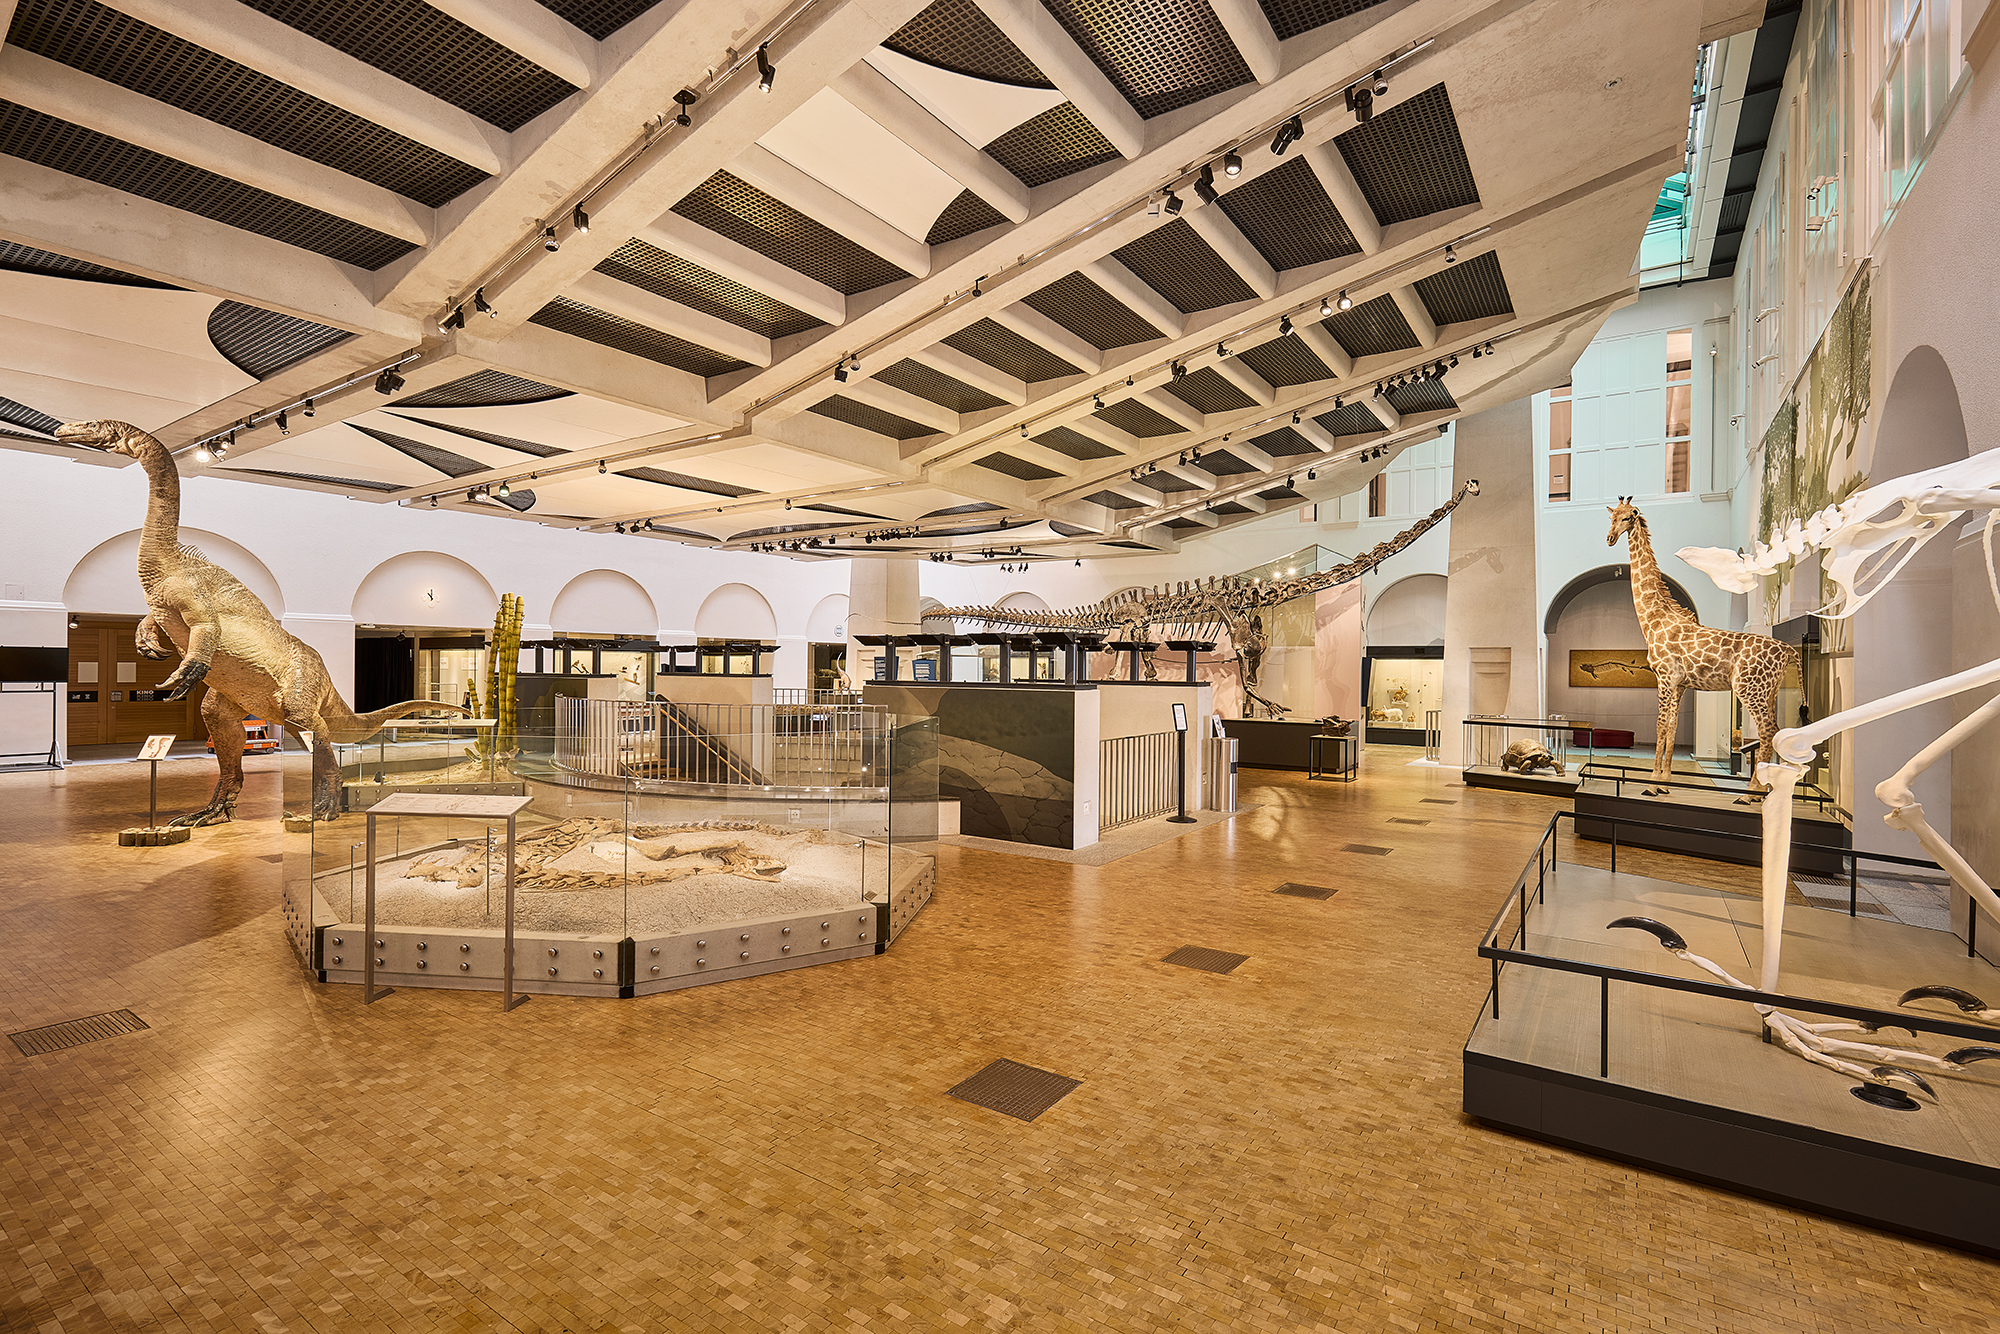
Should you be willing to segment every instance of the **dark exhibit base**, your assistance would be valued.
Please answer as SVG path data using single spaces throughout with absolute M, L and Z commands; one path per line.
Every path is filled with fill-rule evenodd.
M 1794 1206 L 2000 1259 L 2000 1170 L 1597 1080 L 1467 1050 L 1463 1066 L 1463 1110 L 1486 1125 Z
M 1761 864 L 1762 804 L 1736 805 L 1737 792 L 1720 788 L 1712 792 L 1681 788 L 1661 797 L 1640 797 L 1638 783 L 1626 781 L 1621 794 L 1613 783 L 1593 778 L 1574 788 L 1577 837 L 1608 843 L 1613 827 L 1605 817 L 1672 826 L 1664 829 L 1618 825 L 1620 844 L 1747 865 Z M 1792 870 L 1839 877 L 1848 874 L 1841 852 L 1818 852 L 1814 848 L 1850 848 L 1852 833 L 1843 823 L 1805 803 L 1794 802 Z M 1749 835 L 1750 839 L 1712 837 L 1717 833 Z
M 1366 741 L 1371 744 L 1380 744 L 1423 747 L 1428 744 L 1427 734 L 1423 728 L 1403 727 L 1369 722 L 1366 726 Z
M 1483 787 L 1568 798 L 1578 791 L 1580 780 L 1573 773 L 1559 775 L 1547 769 L 1524 773 L 1513 770 L 1504 770 L 1496 766 L 1468 766 L 1463 771 L 1463 782 L 1468 787 Z
M 1309 772 L 1313 769 L 1310 752 L 1311 738 L 1322 730 L 1318 723 L 1275 720 L 1223 719 L 1225 736 L 1239 740 L 1238 768 L 1258 768 Z

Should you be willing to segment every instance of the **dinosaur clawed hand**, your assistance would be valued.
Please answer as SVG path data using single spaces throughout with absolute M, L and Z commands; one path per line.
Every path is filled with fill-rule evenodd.
M 209 664 L 193 661 L 187 661 L 163 682 L 161 688 L 170 691 L 167 697 L 169 701 L 183 699 L 209 672 Z

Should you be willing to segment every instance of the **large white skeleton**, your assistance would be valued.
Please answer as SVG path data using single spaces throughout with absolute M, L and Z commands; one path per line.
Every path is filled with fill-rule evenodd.
M 1802 521 L 1796 519 L 1746 555 L 1714 548 L 1684 548 L 1676 554 L 1730 592 L 1752 592 L 1761 578 L 1812 552 L 1822 553 L 1822 568 L 1835 593 L 1818 616 L 1849 618 L 1891 581 L 1925 543 L 1967 513 L 1987 512 L 1983 537 L 1990 590 L 2000 610 L 2000 579 L 1995 573 L 1993 534 L 2000 512 L 2000 449 L 1877 485 Z M 1933 702 L 2000 683 L 2000 659 L 1775 734 L 1773 761 L 1756 766 L 1758 779 L 1771 787 L 1762 809 L 1763 991 L 1778 992 L 1792 829 L 1792 792 L 1821 743 L 1841 732 Z M 2000 1058 L 2000 1049 L 1974 1046 L 1935 1056 L 1913 1049 L 1832 1037 L 1838 1032 L 1874 1033 L 1855 1023 L 1806 1023 L 1767 1006 L 1757 1005 L 1771 1036 L 1802 1058 L 1877 1087 L 1896 1085 L 1937 1096 L 1918 1070 L 1955 1071 L 1974 1061 Z M 1920 774 L 2000 714 L 1998 695 L 1921 750 L 1874 791 L 1889 809 L 1885 823 L 1911 833 L 1979 909 L 2000 918 L 2000 896 L 1927 821 L 1911 787 Z M 1755 990 L 1706 958 L 1690 953 L 1676 931 L 1648 918 L 1621 918 L 1609 925 L 1647 929 L 1678 957 L 1741 989 Z M 1969 1019 L 2000 1022 L 2000 1011 L 1957 987 L 1919 986 L 1902 994 L 1899 1004 L 1934 998 L 1955 1004 Z

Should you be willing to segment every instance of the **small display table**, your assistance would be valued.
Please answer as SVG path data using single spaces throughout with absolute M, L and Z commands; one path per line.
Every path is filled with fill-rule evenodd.
M 1317 733 L 1308 738 L 1308 779 L 1326 779 L 1352 782 L 1358 778 L 1358 739 L 1350 734 L 1333 734 Z M 1330 747 L 1332 764 L 1326 763 Z

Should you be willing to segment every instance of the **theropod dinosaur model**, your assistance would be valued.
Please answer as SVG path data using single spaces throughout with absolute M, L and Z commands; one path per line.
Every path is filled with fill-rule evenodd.
M 340 777 L 328 733 L 358 741 L 394 718 L 421 711 L 467 712 L 455 705 L 412 700 L 359 716 L 341 699 L 316 651 L 283 629 L 262 602 L 239 580 L 178 539 L 180 476 L 170 453 L 156 438 L 126 422 L 95 421 L 64 424 L 55 434 L 63 442 L 131 456 L 143 466 L 150 480 L 148 511 L 138 551 L 138 574 L 149 610 L 138 626 L 134 642 L 141 656 L 162 660 L 178 649 L 183 661 L 161 686 L 179 700 L 205 679 L 210 688 L 200 707 L 221 772 L 208 805 L 171 821 L 172 826 L 196 827 L 230 821 L 243 783 L 244 718 L 252 715 L 305 736 L 313 751 L 312 818 L 326 821 L 338 815 Z
M 1354 580 L 1405 548 L 1451 513 L 1466 497 L 1479 495 L 1479 481 L 1469 479 L 1441 506 L 1403 532 L 1342 565 L 1303 576 L 1265 581 L 1233 576 L 1177 583 L 1169 588 L 1129 590 L 1085 607 L 1059 611 L 1035 611 L 979 606 L 941 608 L 926 613 L 927 618 L 949 618 L 993 626 L 1106 633 L 1121 641 L 1144 642 L 1149 628 L 1158 626 L 1175 639 L 1214 638 L 1216 631 L 1227 630 L 1243 664 L 1246 695 L 1282 712 L 1253 694 L 1267 642 L 1259 610 Z M 1146 665 L 1149 679 L 1155 674 L 1149 658 Z
M 1758 729 L 1757 763 L 1766 764 L 1773 758 L 1772 739 L 1778 733 L 1775 699 L 1787 670 L 1799 662 L 1798 648 L 1766 636 L 1707 627 L 1674 598 L 1659 570 L 1644 516 L 1624 497 L 1617 506 L 1607 507 L 1612 517 L 1606 545 L 1615 545 L 1621 535 L 1629 536 L 1632 596 L 1656 680 L 1659 701 L 1653 778 L 1661 786 L 1645 789 L 1644 795 L 1670 795 L 1674 744 L 1681 704 L 1687 688 L 1733 691 L 1751 713 Z M 1751 794 L 1761 794 L 1765 789 L 1761 781 L 1752 780 Z M 1750 796 L 1737 801 L 1748 805 Z

